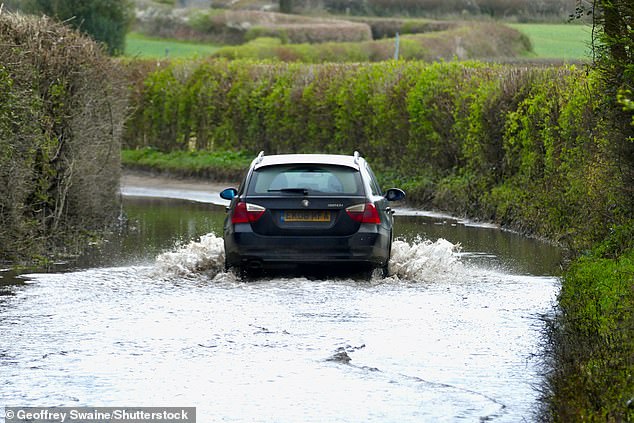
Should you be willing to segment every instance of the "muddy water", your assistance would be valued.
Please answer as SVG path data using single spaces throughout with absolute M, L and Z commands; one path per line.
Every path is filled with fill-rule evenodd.
M 427 216 L 401 210 L 396 222 L 399 232 L 388 278 L 368 280 L 353 274 L 325 278 L 276 275 L 247 281 L 222 271 L 223 255 L 220 233 L 224 212 L 222 207 L 188 202 L 128 198 L 124 206 L 130 219 L 129 233 L 100 246 L 79 261 L 60 266 L 59 272 L 22 275 L 17 281 L 6 276 L 0 280 L 0 405 L 36 406 L 196 406 L 199 422 L 229 421 L 246 422 L 345 422 L 532 421 L 539 403 L 541 315 L 551 312 L 558 288 L 557 271 L 559 252 L 552 247 L 495 229 L 438 216 Z

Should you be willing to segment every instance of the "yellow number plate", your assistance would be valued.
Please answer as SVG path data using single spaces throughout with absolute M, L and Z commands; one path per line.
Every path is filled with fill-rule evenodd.
M 281 218 L 282 222 L 330 222 L 331 218 L 331 214 L 330 211 L 308 211 L 301 210 L 297 211 L 287 211 L 283 212 Z

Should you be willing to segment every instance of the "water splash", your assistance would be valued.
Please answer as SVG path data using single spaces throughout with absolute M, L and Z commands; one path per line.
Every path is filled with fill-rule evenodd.
M 389 266 L 389 274 L 401 279 L 412 280 L 422 282 L 429 282 L 438 280 L 439 276 L 456 276 L 463 266 L 456 253 L 460 251 L 460 246 L 441 238 L 434 242 L 427 240 L 418 239 L 410 243 L 399 240 L 393 241 L 392 254 Z
M 463 267 L 458 254 L 460 246 L 441 238 L 435 241 L 418 239 L 410 243 L 400 240 L 393 241 L 392 254 L 389 266 L 389 278 L 422 282 L 430 282 L 442 277 L 458 276 Z M 156 258 L 155 273 L 161 276 L 194 276 L 202 274 L 215 278 L 224 275 L 224 246 L 222 238 L 210 233 L 201 237 L 199 241 L 194 241 L 171 252 L 162 253 Z
M 210 274 L 214 276 L 224 271 L 224 248 L 223 239 L 211 233 L 201 236 L 200 241 L 193 241 L 175 251 L 162 253 L 156 259 L 155 269 L 157 274 L 164 276 L 191 276 L 203 273 Z

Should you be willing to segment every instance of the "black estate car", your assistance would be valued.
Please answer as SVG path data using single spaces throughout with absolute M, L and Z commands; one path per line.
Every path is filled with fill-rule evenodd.
M 406 196 L 402 190 L 395 188 L 382 192 L 368 163 L 356 152 L 352 156 L 316 154 L 290 154 L 265 156 L 262 151 L 251 164 L 239 188 L 227 188 L 220 193 L 221 198 L 231 200 L 224 228 L 225 267 L 249 270 L 304 265 L 328 266 L 332 264 L 361 265 L 366 268 L 379 268 L 386 274 L 392 243 L 393 211 L 387 202 L 401 200 Z

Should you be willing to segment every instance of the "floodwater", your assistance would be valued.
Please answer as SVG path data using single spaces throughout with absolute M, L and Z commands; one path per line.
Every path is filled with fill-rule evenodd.
M 393 249 L 390 276 L 385 279 L 346 275 L 332 277 L 275 275 L 245 281 L 223 270 L 222 228 L 223 206 L 189 201 L 126 197 L 124 207 L 129 220 L 127 233 L 101 245 L 77 261 L 60 265 L 56 272 L 27 274 L 14 278 L 0 271 L 0 406 L 196 406 L 198 422 L 518 422 L 535 420 L 543 374 L 540 350 L 543 340 L 542 316 L 552 312 L 559 287 L 557 275 L 561 252 L 551 246 L 491 227 L 401 208 L 396 218 L 398 237 Z

